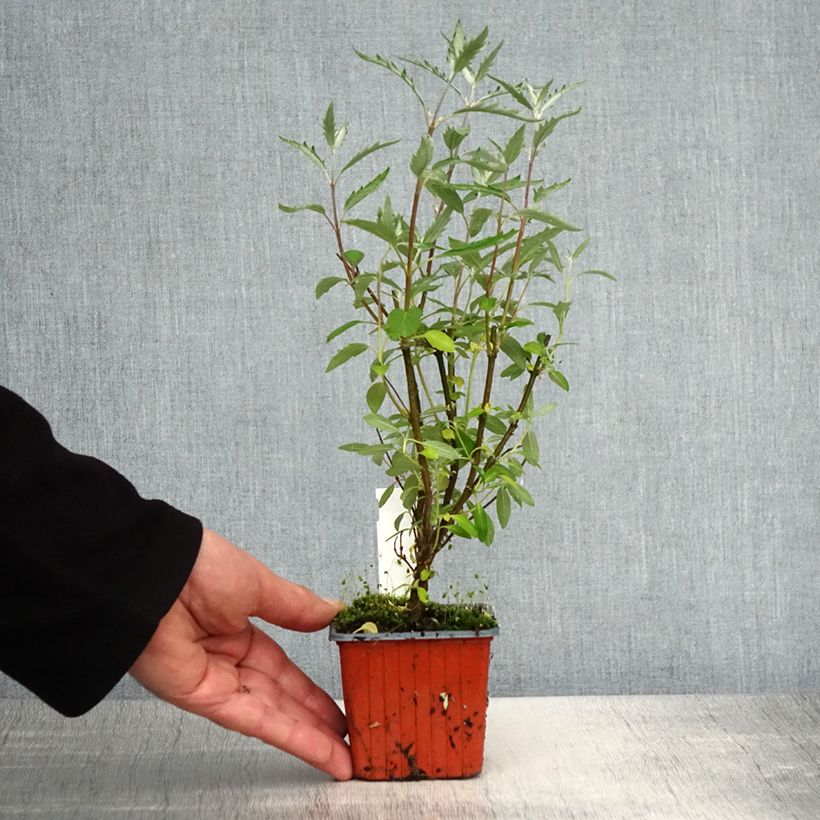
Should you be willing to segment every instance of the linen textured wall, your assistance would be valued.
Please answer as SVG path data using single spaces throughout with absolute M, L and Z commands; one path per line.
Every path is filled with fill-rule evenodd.
M 41 409 L 64 445 L 111 462 L 148 497 L 164 498 L 249 549 L 279 573 L 334 595 L 343 576 L 367 570 L 375 551 L 375 488 L 384 481 L 372 463 L 335 449 L 363 432 L 363 360 L 326 375 L 325 335 L 348 304 L 340 295 L 313 302 L 314 283 L 335 269 L 326 224 L 279 213 L 275 202 L 313 201 L 323 194 L 314 168 L 276 138 L 278 133 L 320 144 L 319 116 L 332 98 L 356 145 L 416 132 L 361 172 L 404 164 L 421 131 L 418 113 L 398 80 L 352 53 L 421 54 L 437 62 L 457 16 L 470 34 L 489 24 L 491 41 L 505 40 L 497 68 L 503 76 L 588 82 L 574 94 L 584 111 L 556 132 L 539 173 L 574 182 L 553 206 L 592 233 L 588 261 L 613 272 L 620 282 L 578 281 L 563 368 L 573 387 L 568 395 L 544 384 L 540 396 L 561 404 L 540 426 L 544 469 L 527 483 L 540 506 L 516 516 L 491 549 L 464 542 L 444 562 L 468 586 L 475 571 L 488 582 L 503 631 L 494 648 L 491 688 L 494 695 L 786 690 L 820 685 L 820 562 L 818 550 L 818 254 L 820 123 L 817 52 L 820 6 L 812 2 L 597 2 L 318 2 L 66 3 L 5 0 L 0 18 L 0 380 Z M 320 684 L 339 694 L 335 649 L 325 637 L 277 633 L 283 645 Z M 143 694 L 126 680 L 119 695 Z M 22 693 L 6 679 L 0 693 Z

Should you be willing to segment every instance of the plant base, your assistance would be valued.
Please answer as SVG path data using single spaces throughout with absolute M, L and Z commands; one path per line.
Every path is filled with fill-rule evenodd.
M 482 769 L 485 731 L 490 643 L 497 628 L 483 633 L 415 633 L 366 635 L 330 634 L 339 644 L 344 699 L 355 778 L 370 780 L 399 780 L 465 778 L 476 776 Z

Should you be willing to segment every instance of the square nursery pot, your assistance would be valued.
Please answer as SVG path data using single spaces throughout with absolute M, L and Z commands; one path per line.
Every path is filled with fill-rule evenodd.
M 339 646 L 342 683 L 354 777 L 367 780 L 402 780 L 467 778 L 479 774 L 482 768 L 488 695 L 488 675 L 491 639 L 499 632 L 497 627 L 486 630 L 363 634 L 338 633 L 331 624 L 329 637 Z

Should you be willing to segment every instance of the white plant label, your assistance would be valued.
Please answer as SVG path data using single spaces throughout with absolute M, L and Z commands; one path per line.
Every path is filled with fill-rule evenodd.
M 396 556 L 394 546 L 397 542 L 395 537 L 396 533 L 394 523 L 398 515 L 405 514 L 400 526 L 405 526 L 407 519 L 407 513 L 404 509 L 399 492 L 394 491 L 379 512 L 377 524 L 377 543 L 378 591 L 385 593 L 404 592 L 412 577 L 407 566 Z M 386 488 L 378 488 L 376 492 L 376 500 L 380 499 Z M 408 541 L 406 534 L 404 544 L 406 550 L 412 542 Z

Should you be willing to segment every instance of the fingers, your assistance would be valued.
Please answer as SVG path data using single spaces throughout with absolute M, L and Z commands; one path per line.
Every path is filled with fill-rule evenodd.
M 258 671 L 276 683 L 290 698 L 301 704 L 343 737 L 347 730 L 345 715 L 327 693 L 313 682 L 299 667 L 294 664 L 277 643 L 257 627 L 253 626 L 250 644 L 240 663 L 240 669 L 246 668 Z
M 251 614 L 258 616 L 271 623 L 288 629 L 305 632 L 312 632 L 327 626 L 344 605 L 339 600 L 325 600 L 303 586 L 292 582 L 272 572 L 260 562 L 251 558 L 256 569 L 256 575 L 258 595 Z
M 248 694 L 238 693 L 225 702 L 202 714 L 224 727 L 261 740 L 299 758 L 339 780 L 349 780 L 352 776 L 352 764 L 349 749 L 341 739 L 269 706 L 260 699 Z
M 272 572 L 263 564 L 216 533 L 205 529 L 199 555 L 185 592 L 200 623 L 210 632 L 239 631 L 244 617 L 256 615 L 273 624 L 297 631 L 312 632 L 327 626 L 343 605 L 341 601 L 323 599 L 304 586 L 294 583 Z

